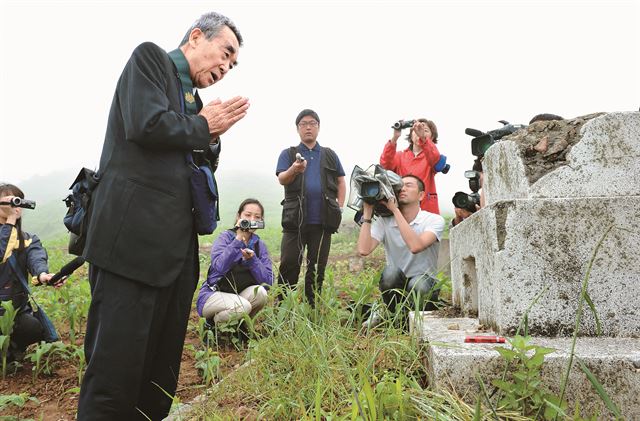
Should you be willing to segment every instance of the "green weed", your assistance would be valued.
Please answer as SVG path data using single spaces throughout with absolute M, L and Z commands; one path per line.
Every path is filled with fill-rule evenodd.
M 42 341 L 34 347 L 32 352 L 29 353 L 24 357 L 33 363 L 32 373 L 34 383 L 40 374 L 51 374 L 55 368 L 57 360 L 55 357 L 59 357 L 63 359 L 67 359 L 68 355 L 66 347 L 62 342 L 47 343 Z
M 10 344 L 10 337 L 12 333 L 17 310 L 15 310 L 11 301 L 5 301 L 1 302 L 3 313 L 0 317 L 0 352 L 2 359 L 2 378 L 5 379 L 7 366 L 7 360 Z
M 39 404 L 39 402 L 37 398 L 30 396 L 26 393 L 19 393 L 21 394 L 4 395 L 0 395 L 0 411 L 6 409 L 10 406 L 23 407 L 26 403 L 30 401 Z
M 554 352 L 554 349 L 547 348 L 530 344 L 530 337 L 523 337 L 518 335 L 509 341 L 511 349 L 503 347 L 496 347 L 497 350 L 511 368 L 507 380 L 495 379 L 491 382 L 502 391 L 502 397 L 498 403 L 503 408 L 520 411 L 523 415 L 532 416 L 537 419 L 542 415 L 547 420 L 555 418 L 557 414 L 564 415 L 567 405 L 558 397 L 547 391 L 542 384 L 541 377 L 541 368 L 544 362 L 545 355 Z

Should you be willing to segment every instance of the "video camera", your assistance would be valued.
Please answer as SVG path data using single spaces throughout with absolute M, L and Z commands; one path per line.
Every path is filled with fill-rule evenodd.
M 416 120 L 399 120 L 392 125 L 392 128 L 396 130 L 401 130 L 413 127 L 414 124 Z
M 519 130 L 527 127 L 526 125 L 516 124 L 511 124 L 504 120 L 499 120 L 503 127 L 486 132 L 470 128 L 465 129 L 465 134 L 473 137 L 471 144 L 471 152 L 476 158 L 476 164 L 481 168 L 480 160 L 491 146 L 503 137 L 514 133 Z M 471 194 L 463 192 L 456 192 L 452 199 L 452 201 L 455 207 L 464 209 L 470 212 L 475 212 L 480 204 L 480 196 L 478 192 L 481 187 L 480 182 L 480 171 L 469 170 L 464 173 L 465 178 L 469 179 L 469 187 L 472 192 Z
M 527 127 L 526 125 L 516 124 L 511 124 L 504 120 L 498 121 L 503 124 L 503 127 L 486 132 L 486 133 L 476 129 L 469 128 L 465 129 L 465 134 L 473 137 L 471 144 L 472 154 L 477 157 L 482 157 L 490 147 L 492 145 L 498 140 L 505 136 L 515 133 L 516 131 Z
M 239 221 L 238 228 L 239 229 L 243 231 L 247 231 L 253 229 L 264 229 L 265 225 L 264 221 L 260 220 L 254 220 L 250 221 L 250 220 L 243 219 Z
M 359 222 L 360 217 L 363 207 L 363 203 L 374 204 L 374 215 L 381 216 L 390 216 L 391 214 L 387 207 L 380 203 L 381 200 L 387 200 L 391 198 L 395 198 L 402 188 L 403 184 L 402 178 L 394 172 L 385 169 L 379 165 L 375 164 L 370 166 L 365 170 L 356 165 L 353 170 L 350 181 L 350 194 L 347 206 L 357 211 L 356 216 L 356 222 Z
M 469 179 L 469 187 L 472 192 L 471 194 L 459 191 L 453 196 L 452 201 L 455 207 L 467 210 L 472 213 L 475 212 L 480 204 L 480 196 L 478 192 L 481 187 L 480 182 L 480 172 L 473 170 L 469 170 L 464 173 L 465 178 Z
M 12 207 L 22 208 L 29 209 L 34 209 L 36 206 L 36 202 L 32 200 L 23 199 L 19 197 L 13 197 L 10 201 L 4 202 L 0 202 L 0 205 L 8 205 Z

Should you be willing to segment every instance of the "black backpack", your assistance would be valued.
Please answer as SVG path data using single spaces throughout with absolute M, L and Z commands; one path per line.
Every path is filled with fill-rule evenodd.
M 68 209 L 66 214 L 63 219 L 64 224 L 70 232 L 69 253 L 80 256 L 84 250 L 86 239 L 86 235 L 89 222 L 89 209 L 92 194 L 99 182 L 100 178 L 96 172 L 83 167 L 70 187 L 71 193 L 64 200 Z

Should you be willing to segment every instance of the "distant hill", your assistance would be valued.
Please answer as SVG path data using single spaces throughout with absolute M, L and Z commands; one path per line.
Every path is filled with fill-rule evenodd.
M 26 231 L 38 234 L 43 240 L 54 239 L 68 232 L 61 221 L 67 210 L 62 200 L 69 194 L 68 188 L 77 175 L 77 171 L 59 171 L 46 176 L 37 176 L 20 183 L 19 187 L 24 191 L 28 199 L 36 200 L 37 204 L 36 209 L 32 211 L 25 211 L 23 226 Z M 253 197 L 261 201 L 265 208 L 265 219 L 269 225 L 279 224 L 281 212 L 280 202 L 283 197 L 283 190 L 273 173 L 253 173 L 245 171 L 228 171 L 216 175 L 220 191 L 221 205 L 220 213 L 221 219 L 219 226 L 224 227 L 231 226 L 235 221 L 235 216 L 239 203 L 246 198 Z

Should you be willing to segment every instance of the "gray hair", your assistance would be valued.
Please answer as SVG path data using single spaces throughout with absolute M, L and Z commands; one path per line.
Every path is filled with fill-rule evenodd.
M 180 44 L 181 47 L 186 44 L 192 31 L 197 28 L 201 30 L 205 35 L 206 39 L 210 40 L 219 34 L 224 25 L 230 28 L 236 37 L 240 47 L 243 43 L 243 39 L 236 25 L 227 17 L 221 14 L 214 12 L 210 12 L 204 14 L 194 22 L 186 33 Z

